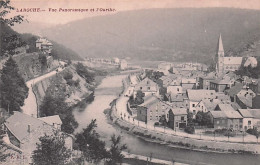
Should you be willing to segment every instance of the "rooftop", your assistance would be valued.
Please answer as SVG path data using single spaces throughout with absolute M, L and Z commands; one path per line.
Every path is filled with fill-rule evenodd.
M 207 98 L 212 99 L 216 98 L 216 94 L 215 90 L 208 90 L 202 89 L 198 90 L 188 89 L 187 92 L 189 100 L 194 101 L 202 101 L 200 100 L 205 99 Z

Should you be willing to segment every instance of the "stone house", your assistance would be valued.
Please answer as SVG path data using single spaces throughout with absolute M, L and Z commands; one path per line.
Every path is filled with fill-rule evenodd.
M 45 118 L 41 120 L 30 116 L 26 114 L 18 112 L 14 112 L 14 115 L 13 115 L 8 118 L 4 124 L 5 131 L 8 138 L 9 144 L 22 151 L 22 155 L 29 161 L 28 164 L 29 164 L 31 160 L 31 156 L 32 152 L 36 149 L 36 143 L 40 142 L 39 141 L 39 138 L 45 135 L 53 135 L 57 130 L 60 134 L 64 134 L 66 138 L 65 139 L 65 144 L 68 149 L 72 149 L 73 139 L 72 135 L 67 134 L 60 131 L 59 129 L 60 129 L 56 122 L 49 119 Z M 52 119 L 56 119 L 59 117 L 55 117 Z
M 149 78 L 145 78 L 134 87 L 133 93 L 134 99 L 136 96 L 137 91 L 139 91 L 139 90 L 143 92 L 145 96 L 152 95 L 159 96 L 159 88 L 157 84 L 150 79 Z
M 215 90 L 207 90 L 203 89 L 195 90 L 190 89 L 188 90 L 187 91 L 187 96 L 189 101 L 189 105 L 188 110 L 191 114 L 192 112 L 195 118 L 196 112 L 197 114 L 197 107 L 196 107 L 199 102 L 203 99 L 214 99 L 216 98 L 216 94 Z
M 168 125 L 171 128 L 175 130 L 178 129 L 184 129 L 186 127 L 187 123 L 187 109 L 183 108 L 173 108 L 169 110 L 167 115 Z

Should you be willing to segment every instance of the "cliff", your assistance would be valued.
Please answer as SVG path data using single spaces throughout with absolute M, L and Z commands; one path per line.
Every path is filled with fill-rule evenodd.
M 47 91 L 51 93 L 51 95 L 59 95 L 66 98 L 66 102 L 71 106 L 76 104 L 83 100 L 92 94 L 94 92 L 90 89 L 93 89 L 94 84 L 90 84 L 86 83 L 85 79 L 84 79 L 78 75 L 73 65 L 71 65 L 67 67 L 62 71 L 51 77 L 45 79 L 41 81 L 34 84 L 33 89 L 37 101 L 38 107 L 40 106 Z

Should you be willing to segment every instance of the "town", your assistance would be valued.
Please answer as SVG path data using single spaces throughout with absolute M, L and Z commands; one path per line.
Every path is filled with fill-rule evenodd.
M 205 139 L 209 139 L 216 138 L 230 140 L 229 137 L 234 137 L 234 141 L 249 142 L 258 142 L 258 132 L 260 124 L 259 86 L 260 84 L 259 79 L 255 79 L 247 76 L 240 76 L 235 73 L 242 66 L 246 67 L 250 66 L 253 68 L 257 66 L 257 61 L 255 57 L 225 57 L 221 35 L 218 41 L 216 56 L 216 71 L 208 72 L 206 65 L 195 63 L 189 63 L 175 64 L 167 62 L 158 64 L 158 69 L 152 70 L 145 70 L 138 74 L 131 74 L 125 81 L 125 87 L 124 96 L 129 100 L 123 99 L 127 105 L 127 111 L 122 111 L 118 110 L 122 119 L 138 122 L 140 124 L 141 122 L 147 127 L 153 130 L 166 127 L 173 130 L 168 132 L 185 136 L 185 133 L 196 134 Z M 118 106 L 117 109 L 125 109 Z
M 197 8 L 179 4 L 165 3 L 134 3 L 126 7 L 122 3 L 116 2 L 111 5 L 105 1 L 97 5 L 95 2 L 68 3 L 61 0 L 61 7 L 54 3 L 35 3 L 33 7 L 27 2 L 20 3 L 8 0 L 0 0 L 1 15 L 0 22 L 1 35 L 0 40 L 0 164 L 41 165 L 93 165 L 115 165 L 119 164 L 134 165 L 203 165 L 208 164 L 229 165 L 259 164 L 260 159 L 260 56 L 259 10 L 245 9 L 219 3 L 208 5 L 200 4 Z M 241 8 L 245 5 L 238 3 Z M 15 15 L 5 16 L 11 13 Z

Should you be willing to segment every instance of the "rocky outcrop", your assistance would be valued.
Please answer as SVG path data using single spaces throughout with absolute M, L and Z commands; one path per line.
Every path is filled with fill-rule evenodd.
M 38 110 L 42 102 L 44 97 L 46 94 L 47 90 L 53 95 L 59 95 L 66 98 L 66 102 L 70 105 L 74 105 L 91 95 L 94 91 L 89 90 L 93 88 L 91 84 L 86 83 L 86 81 L 76 73 L 74 66 L 68 66 L 67 68 L 53 76 L 47 78 L 34 84 L 33 87 L 34 94 L 35 94 L 38 106 Z M 66 76 L 68 73 L 72 75 L 72 79 L 70 79 L 70 81 L 66 80 Z
M 40 54 L 37 52 L 33 52 L 35 53 L 27 53 L 15 55 L 14 54 L 13 58 L 16 62 L 18 65 L 20 73 L 25 80 L 26 81 L 27 81 L 35 77 L 37 77 L 46 73 L 52 70 L 53 70 L 59 66 L 59 62 L 58 61 L 53 59 L 53 57 L 49 56 L 45 57 L 47 58 L 47 63 L 45 64 L 41 63 L 40 59 L 39 58 Z

